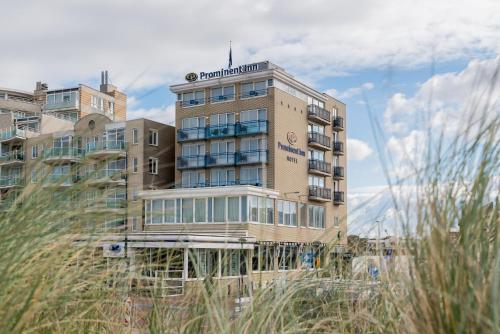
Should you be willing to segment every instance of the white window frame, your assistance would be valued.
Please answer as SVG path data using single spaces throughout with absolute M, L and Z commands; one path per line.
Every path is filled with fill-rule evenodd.
M 159 159 L 154 157 L 149 157 L 148 160 L 148 170 L 149 174 L 154 175 L 158 175 L 159 169 Z M 154 167 L 152 171 L 151 166 L 153 166 Z
M 133 128 L 132 131 L 132 144 L 136 145 L 137 144 L 139 143 L 139 137 L 138 137 L 139 135 L 138 128 Z
M 241 83 L 240 88 L 240 99 L 243 100 L 255 98 L 258 98 L 267 96 L 268 83 L 267 80 L 257 80 L 259 81 L 245 82 Z M 256 91 L 255 86 L 256 82 L 264 82 L 265 84 L 265 89 L 264 87 L 265 93 L 261 95 L 259 95 L 243 97 L 243 85 L 250 84 L 252 84 L 252 91 Z
M 138 157 L 132 157 L 132 173 L 138 173 Z
M 158 146 L 159 140 L 159 133 L 157 129 L 149 129 L 148 136 L 148 144 L 151 146 Z
M 38 144 L 31 146 L 31 158 L 33 159 L 37 159 L 39 156 L 39 146 Z
M 236 96 L 236 89 L 235 85 L 225 85 L 227 86 L 214 87 L 210 89 L 210 101 L 212 104 L 221 103 L 227 102 L 234 101 Z M 213 90 L 216 89 L 222 89 L 222 95 L 220 95 L 217 97 L 221 96 L 226 97 L 225 91 L 227 87 L 232 87 L 233 89 L 233 94 L 232 98 L 227 98 L 220 100 L 214 100 L 212 94 Z

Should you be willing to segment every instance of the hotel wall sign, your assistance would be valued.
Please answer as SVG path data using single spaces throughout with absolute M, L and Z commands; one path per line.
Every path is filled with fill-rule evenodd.
M 228 76 L 241 74 L 253 72 L 263 71 L 269 69 L 269 64 L 268 60 L 263 62 L 242 65 L 235 67 L 226 69 L 222 68 L 219 70 L 208 72 L 203 71 L 198 74 L 194 73 L 188 73 L 185 77 L 186 81 L 190 82 L 194 82 L 198 80 L 211 79 L 216 78 L 220 78 Z
M 291 146 L 295 145 L 298 139 L 296 134 L 293 132 L 288 132 L 287 135 L 287 139 Z
M 291 145 L 282 144 L 279 140 L 278 143 L 278 149 L 291 153 L 298 156 L 304 157 L 306 156 L 306 152 L 300 148 L 292 147 L 297 141 L 297 137 L 294 132 L 291 132 L 287 133 L 287 139 Z M 298 162 L 298 158 L 293 156 L 287 155 L 287 161 L 297 164 Z
M 185 80 L 189 82 L 193 82 L 197 80 L 198 79 L 198 75 L 196 73 L 192 72 L 187 74 L 186 73 Z

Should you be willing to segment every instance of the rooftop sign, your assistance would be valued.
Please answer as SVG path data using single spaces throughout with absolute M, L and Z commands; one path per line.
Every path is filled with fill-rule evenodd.
M 198 79 L 201 80 L 217 78 L 253 72 L 263 71 L 269 69 L 269 62 L 265 61 L 266 62 L 262 62 L 242 65 L 233 68 L 223 69 L 223 68 L 219 70 L 211 72 L 200 72 L 199 74 L 195 73 L 188 73 L 185 77 L 186 81 L 191 82 L 197 81 Z

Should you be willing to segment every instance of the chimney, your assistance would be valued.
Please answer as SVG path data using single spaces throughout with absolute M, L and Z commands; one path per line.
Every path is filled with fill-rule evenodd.
M 109 94 L 115 91 L 116 89 L 117 88 L 113 85 L 109 83 L 109 75 L 107 70 L 101 72 L 101 81 L 100 90 L 101 92 Z

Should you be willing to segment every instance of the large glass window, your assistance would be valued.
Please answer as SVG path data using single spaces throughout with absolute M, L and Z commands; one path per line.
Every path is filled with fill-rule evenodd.
M 262 185 L 262 174 L 263 168 L 259 167 L 246 167 L 240 169 L 240 184 L 261 185 Z
M 260 245 L 259 259 L 260 267 L 260 271 L 273 271 L 274 269 L 274 257 L 275 247 L 271 245 Z
M 282 245 L 278 247 L 278 262 L 279 270 L 293 270 L 297 269 L 297 263 L 298 247 L 294 245 Z
M 239 208 L 240 198 L 238 197 L 228 197 L 227 201 L 228 209 L 228 221 L 231 222 L 238 222 L 239 220 L 239 214 L 240 210 Z
M 213 277 L 218 277 L 218 249 L 193 249 L 189 251 L 188 260 L 188 278 L 204 278 L 208 276 Z
M 183 107 L 201 105 L 205 103 L 205 92 L 201 90 L 199 91 L 195 91 L 191 92 L 183 93 L 180 95 Z
M 163 221 L 163 200 L 153 200 L 152 203 L 152 219 L 151 223 L 154 224 L 161 224 Z
M 247 274 L 246 261 L 247 263 L 246 255 L 247 251 L 238 249 L 232 250 L 234 249 L 222 250 L 222 264 L 221 262 L 222 270 L 222 276 L 238 276 Z
M 254 97 L 263 96 L 267 94 L 267 90 L 266 81 L 264 80 L 265 81 L 260 81 L 247 83 L 243 83 L 241 86 L 241 98 L 249 98 Z
M 314 133 L 325 134 L 325 126 L 311 123 L 309 123 L 308 126 L 308 132 L 310 133 Z
M 212 169 L 211 172 L 211 176 L 210 185 L 213 186 L 219 186 L 234 185 L 235 183 L 235 170 L 232 168 L 228 169 Z
M 206 198 L 195 199 L 195 222 L 206 222 L 206 202 L 207 202 Z
M 202 187 L 205 185 L 205 172 L 203 171 L 183 171 L 181 177 L 181 186 L 185 188 L 189 188 Z
M 192 223 L 193 221 L 193 199 L 183 199 L 182 202 L 182 222 L 185 223 Z
M 232 86 L 228 86 L 213 88 L 211 90 L 211 102 L 213 103 L 222 102 L 235 99 L 235 93 L 234 95 L 235 90 L 234 85 L 230 85 Z
M 186 118 L 182 119 L 181 124 L 181 128 L 184 129 L 189 129 L 201 127 L 205 127 L 205 118 L 203 117 L 194 117 L 192 118 Z
M 309 175 L 308 179 L 309 185 L 310 186 L 315 186 L 324 188 L 325 186 L 325 177 L 313 175 Z
M 164 217 L 164 222 L 167 223 L 175 223 L 175 200 L 165 200 L 164 203 L 165 208 Z
M 292 226 L 296 226 L 298 225 L 297 218 L 297 204 L 296 202 L 286 201 L 279 200 L 277 204 L 278 208 L 278 217 L 279 215 L 278 224 L 281 225 Z
M 310 205 L 308 209 L 309 211 L 309 227 L 320 228 L 325 228 L 325 216 L 324 207 L 320 206 Z
M 240 122 L 262 121 L 268 120 L 267 119 L 267 109 L 254 109 L 252 110 L 246 110 L 241 112 L 240 115 Z
M 215 197 L 213 201 L 214 205 L 214 222 L 225 222 L 225 214 L 226 208 L 225 206 L 226 202 L 226 198 L 224 197 Z

